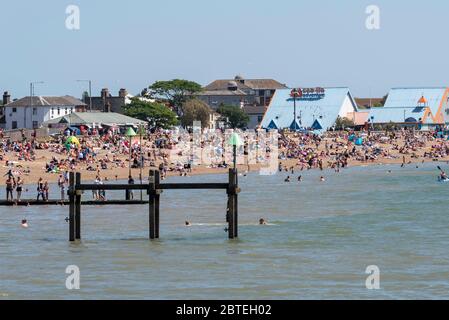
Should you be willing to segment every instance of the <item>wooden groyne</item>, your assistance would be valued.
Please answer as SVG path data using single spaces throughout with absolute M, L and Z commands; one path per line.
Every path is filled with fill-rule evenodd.
M 195 190 L 206 189 L 225 190 L 228 197 L 226 213 L 226 220 L 228 224 L 227 230 L 229 239 L 233 239 L 238 237 L 238 195 L 240 192 L 238 185 L 238 178 L 237 169 L 229 169 L 229 179 L 227 183 L 160 183 L 160 172 L 157 170 L 149 170 L 149 184 L 81 184 L 81 174 L 71 172 L 69 178 L 68 202 L 69 210 L 69 241 L 81 240 L 81 210 L 82 206 L 87 204 L 114 205 L 149 204 L 148 220 L 149 224 L 149 237 L 151 240 L 159 238 L 160 212 L 160 207 L 161 195 L 164 190 Z M 82 192 L 91 190 L 99 191 L 114 190 L 124 190 L 127 192 L 133 190 L 146 190 L 150 200 L 146 202 L 129 200 L 109 200 L 98 202 L 82 202 Z
M 47 201 L 32 199 L 22 199 L 20 202 L 16 201 L 12 201 L 0 200 L 0 206 L 53 206 L 58 205 L 62 206 L 70 204 L 69 200 L 57 200 L 51 199 Z M 150 201 L 132 200 L 110 200 L 106 201 L 92 200 L 90 201 L 82 201 L 81 205 L 92 206 L 117 205 L 141 205 L 148 204 Z

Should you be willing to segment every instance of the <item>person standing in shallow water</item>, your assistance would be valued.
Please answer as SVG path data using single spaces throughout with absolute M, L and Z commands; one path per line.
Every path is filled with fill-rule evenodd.
M 132 200 L 134 199 L 134 194 L 133 190 L 127 190 L 129 199 Z M 134 185 L 135 183 L 134 178 L 133 180 L 132 176 L 129 176 L 128 183 L 130 185 Z
M 60 189 L 61 201 L 64 201 L 65 199 L 65 179 L 63 175 L 61 174 L 59 177 L 58 182 L 58 186 Z
M 21 177 L 18 177 L 18 179 L 16 183 L 16 189 L 17 197 L 17 201 L 20 202 L 21 200 L 21 196 L 23 189 L 23 185 L 24 183 Z
M 40 196 L 44 202 L 45 199 L 44 192 L 44 186 L 43 179 L 41 178 L 39 178 L 37 185 L 37 201 L 39 201 Z
M 47 181 L 45 181 L 44 184 L 43 189 L 44 197 L 44 201 L 48 201 L 49 199 L 49 185 Z
M 6 181 L 6 200 L 9 201 L 13 201 L 13 197 L 14 181 L 9 175 Z

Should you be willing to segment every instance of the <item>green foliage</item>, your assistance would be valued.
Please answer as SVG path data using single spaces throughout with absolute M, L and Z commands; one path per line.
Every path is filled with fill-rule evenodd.
M 149 87 L 148 95 L 154 98 L 158 98 L 161 97 L 168 100 L 172 107 L 180 107 L 191 98 L 192 98 L 198 93 L 202 90 L 201 85 L 195 82 L 186 80 L 178 79 L 167 81 L 158 81 L 153 84 Z
M 388 93 L 387 95 L 383 96 L 382 100 L 380 104 L 382 105 L 380 106 L 384 106 L 388 97 Z
M 339 116 L 336 121 L 335 125 L 335 129 L 338 130 L 344 130 L 349 127 L 349 128 L 353 128 L 355 126 L 354 121 L 345 117 L 341 117 Z
M 154 103 L 142 101 L 137 98 L 133 98 L 131 104 L 125 106 L 125 115 L 136 118 L 141 120 L 146 121 L 158 128 L 167 129 L 178 124 L 178 120 L 175 113 L 164 105 L 159 103 Z
M 209 126 L 211 110 L 207 104 L 200 100 L 196 99 L 191 99 L 183 104 L 183 114 L 181 118 L 181 123 L 184 127 L 188 127 L 192 126 L 194 121 L 201 121 L 201 127 L 207 127 Z
M 241 108 L 237 106 L 227 105 L 221 105 L 217 110 L 217 112 L 221 114 L 224 118 L 227 118 L 227 126 L 228 126 L 234 129 L 236 128 L 240 128 L 242 129 L 246 127 L 249 121 L 249 117 Z

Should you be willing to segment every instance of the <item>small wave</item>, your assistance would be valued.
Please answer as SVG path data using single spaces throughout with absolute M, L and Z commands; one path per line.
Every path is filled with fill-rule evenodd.
M 225 223 L 193 223 L 189 226 L 226 226 L 229 224 Z M 260 226 L 260 224 L 258 223 L 239 223 L 239 226 Z M 278 226 L 279 224 L 272 223 L 268 223 L 264 225 L 267 226 Z

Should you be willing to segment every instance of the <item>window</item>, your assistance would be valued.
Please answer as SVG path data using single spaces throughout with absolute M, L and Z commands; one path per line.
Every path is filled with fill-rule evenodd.
M 58 106 L 57 111 L 57 115 L 60 115 L 60 108 Z
M 12 110 L 13 113 L 16 113 L 17 112 L 17 108 L 15 107 L 13 107 Z
M 54 108 L 51 108 L 51 114 L 53 117 L 54 113 Z
M 33 129 L 37 129 L 38 127 L 38 121 L 34 121 L 32 122 L 33 128 Z
M 33 115 L 37 115 L 37 108 L 35 107 L 33 107 Z
M 65 114 L 68 114 L 68 108 L 66 106 L 65 110 Z
M 17 123 L 17 121 L 12 121 L 12 129 L 17 129 L 18 128 Z

